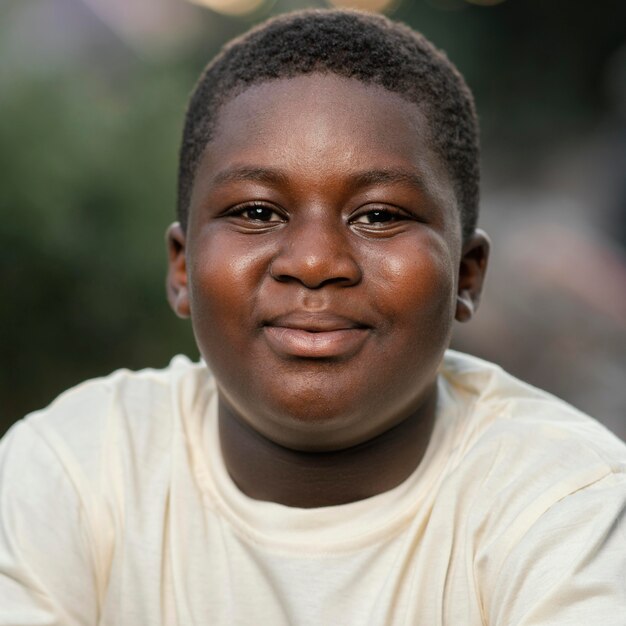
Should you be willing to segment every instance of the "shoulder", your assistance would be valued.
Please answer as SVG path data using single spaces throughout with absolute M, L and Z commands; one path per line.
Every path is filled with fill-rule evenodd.
M 471 541 L 472 565 L 487 623 L 548 623 L 552 624 L 595 623 L 617 624 L 625 602 L 623 576 L 626 566 L 626 445 L 600 424 L 559 399 L 510 376 L 495 365 L 457 353 L 448 354 L 442 372 L 460 406 L 454 461 L 447 476 L 446 499 L 464 512 L 461 533 Z
M 614 515 L 626 500 L 626 445 L 595 420 L 555 397 L 514 378 L 497 366 L 472 357 L 452 352 L 447 354 L 442 373 L 459 407 L 454 444 L 445 482 L 447 496 L 462 504 L 467 513 L 466 522 L 491 541 L 506 537 L 511 546 L 554 507 L 567 507 L 568 499 L 583 508 L 600 493 L 605 500 L 613 500 L 605 509 Z
M 192 363 L 186 356 L 176 356 L 165 369 L 146 369 L 134 372 L 123 368 L 105 377 L 86 381 L 63 393 L 46 408 L 32 413 L 13 426 L 2 442 L 4 448 L 40 446 L 47 448 L 49 459 L 53 458 L 75 481 L 96 483 L 103 480 L 103 467 L 113 465 L 125 455 L 132 454 L 147 461 L 149 457 L 159 455 L 169 444 L 178 419 L 194 402 L 199 393 L 210 394 L 213 388 L 212 377 L 203 363 Z M 34 464 L 33 454 L 20 455 L 23 464 Z
M 526 466 L 575 469 L 585 465 L 597 467 L 604 473 L 626 473 L 626 445 L 596 420 L 556 397 L 515 378 L 496 365 L 477 358 L 448 350 L 442 369 L 442 373 L 460 407 L 459 444 L 465 452 L 482 448 L 506 450 L 507 464 L 513 466 L 519 463 Z
M 205 365 L 192 363 L 184 357 L 176 357 L 166 369 L 134 372 L 120 370 L 105 378 L 85 382 L 64 393 L 45 409 L 31 414 L 14 425 L 0 443 L 0 606 L 49 614 L 52 605 L 48 598 L 58 599 L 58 607 L 69 606 L 88 623 L 94 623 L 93 612 L 106 593 L 115 552 L 130 524 L 141 533 L 150 527 L 149 518 L 167 509 L 171 462 L 176 442 L 184 446 L 184 438 L 175 436 L 184 430 L 184 419 L 202 419 L 200 403 L 211 397 L 215 386 Z M 69 623 L 69 617 L 57 617 L 57 622 Z

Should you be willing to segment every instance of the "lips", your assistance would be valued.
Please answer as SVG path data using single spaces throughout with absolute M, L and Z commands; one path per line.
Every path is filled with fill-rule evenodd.
M 367 339 L 371 331 L 371 327 L 356 320 L 329 312 L 313 312 L 299 311 L 273 317 L 263 325 L 264 335 L 271 349 L 276 353 L 282 356 L 309 358 L 328 358 L 349 357 L 359 351 Z

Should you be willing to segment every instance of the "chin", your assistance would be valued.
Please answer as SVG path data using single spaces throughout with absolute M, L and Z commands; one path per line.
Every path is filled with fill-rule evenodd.
M 345 433 L 350 433 L 350 440 L 358 439 L 359 425 L 363 424 L 364 416 L 355 413 L 354 406 L 364 406 L 356 402 L 337 402 L 337 398 L 325 398 L 311 391 L 295 399 L 293 403 L 282 403 L 269 413 L 268 419 L 264 421 L 272 426 L 271 433 L 268 433 L 270 439 L 283 446 L 300 450 L 309 449 L 329 449 L 355 444 L 351 441 L 344 443 Z M 256 423 L 255 428 L 262 432 L 263 425 Z
M 272 398 L 265 398 L 265 411 L 260 414 L 258 405 L 251 409 L 249 424 L 252 428 L 275 443 L 287 448 L 300 451 L 329 451 L 343 449 L 357 445 L 372 438 L 393 424 L 387 424 L 372 397 L 365 398 L 346 394 L 338 394 L 326 388 L 325 393 L 309 388 L 287 398 L 281 396 L 280 403 Z M 372 418 L 377 421 L 374 425 Z

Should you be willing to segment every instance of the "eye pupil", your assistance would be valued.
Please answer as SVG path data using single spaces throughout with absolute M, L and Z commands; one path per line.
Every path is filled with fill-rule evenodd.
M 272 212 L 269 208 L 260 206 L 255 206 L 257 207 L 252 207 L 247 210 L 247 214 L 248 218 L 258 220 L 267 221 L 271 218 Z
M 387 211 L 376 210 L 369 213 L 368 217 L 369 223 L 381 222 L 385 222 L 390 221 L 393 217 L 391 213 Z

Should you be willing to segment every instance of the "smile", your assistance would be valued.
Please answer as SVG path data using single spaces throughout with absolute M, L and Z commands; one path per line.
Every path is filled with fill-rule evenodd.
M 319 315 L 303 313 L 296 313 L 275 318 L 269 323 L 263 326 L 264 335 L 271 349 L 279 355 L 306 358 L 334 358 L 351 356 L 359 350 L 367 339 L 371 329 L 363 325 L 342 317 L 326 314 Z

